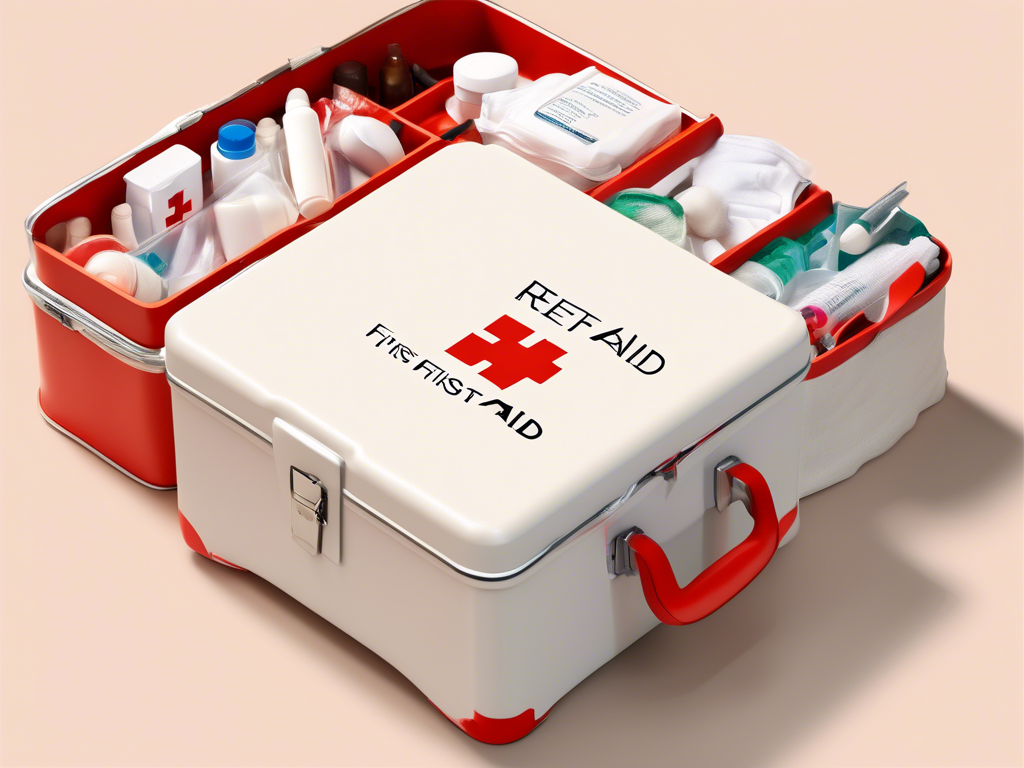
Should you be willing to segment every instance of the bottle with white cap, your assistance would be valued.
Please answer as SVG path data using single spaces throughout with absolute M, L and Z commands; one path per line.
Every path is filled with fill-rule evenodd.
M 287 148 L 291 181 L 300 214 L 308 220 L 328 210 L 332 201 L 332 196 L 319 120 L 315 111 L 311 108 L 308 96 L 302 88 L 295 88 L 290 91 L 286 100 L 285 113 L 282 120 Z
M 478 52 L 463 57 L 456 61 L 453 70 L 453 80 L 455 95 L 446 101 L 446 110 L 457 123 L 462 123 L 469 119 L 474 119 L 480 116 L 482 100 L 485 94 L 512 89 L 516 87 L 518 76 L 518 65 L 515 59 L 505 54 L 494 52 Z

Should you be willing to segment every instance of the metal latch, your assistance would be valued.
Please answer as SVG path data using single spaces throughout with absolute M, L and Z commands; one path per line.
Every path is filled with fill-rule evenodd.
M 727 471 L 731 468 L 742 463 L 739 458 L 732 456 L 725 459 L 716 466 L 714 476 L 714 489 L 715 505 L 718 511 L 724 513 L 735 501 L 740 501 L 749 507 L 750 501 L 750 494 L 748 486 L 743 482 L 728 475 Z
M 629 544 L 629 538 L 635 534 L 644 533 L 639 527 L 633 527 L 617 535 L 609 544 L 608 561 L 608 571 L 615 576 L 636 574 L 636 564 L 635 555 Z
M 317 555 L 321 552 L 323 528 L 327 521 L 327 490 L 317 477 L 291 466 L 290 470 L 291 486 L 291 527 L 293 539 L 310 554 Z

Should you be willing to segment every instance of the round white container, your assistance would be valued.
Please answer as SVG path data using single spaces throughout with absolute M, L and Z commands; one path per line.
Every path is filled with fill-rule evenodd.
M 515 59 L 505 54 L 493 52 L 478 52 L 463 57 L 456 61 L 453 70 L 453 77 L 455 96 L 446 103 L 446 109 L 451 117 L 461 123 L 468 119 L 474 119 L 480 115 L 480 107 L 484 94 L 516 88 L 518 77 L 518 65 Z

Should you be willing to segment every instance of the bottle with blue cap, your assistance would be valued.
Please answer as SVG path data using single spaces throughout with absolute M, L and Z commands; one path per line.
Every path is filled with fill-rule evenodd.
M 217 191 L 221 186 L 256 163 L 262 158 L 264 151 L 256 140 L 256 126 L 248 120 L 233 120 L 221 126 L 218 132 L 218 140 L 211 145 L 211 167 L 213 192 Z

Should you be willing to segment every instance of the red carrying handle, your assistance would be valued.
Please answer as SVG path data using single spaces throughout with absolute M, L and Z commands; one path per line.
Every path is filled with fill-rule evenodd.
M 720 558 L 684 587 L 679 586 L 664 550 L 654 540 L 639 532 L 633 533 L 626 540 L 634 555 L 645 598 L 656 617 L 665 624 L 682 625 L 699 621 L 720 608 L 746 587 L 765 567 L 777 551 L 779 542 L 779 524 L 770 489 L 762 474 L 747 464 L 737 463 L 724 471 L 729 477 L 746 485 L 749 490 L 748 512 L 754 520 L 754 528 L 745 540 Z

